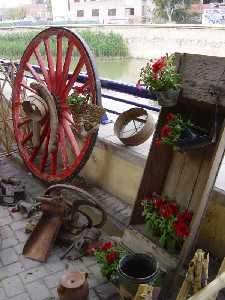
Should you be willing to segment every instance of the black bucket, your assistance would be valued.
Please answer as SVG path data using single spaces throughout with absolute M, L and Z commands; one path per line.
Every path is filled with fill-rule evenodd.
M 120 260 L 118 267 L 118 283 L 121 297 L 125 300 L 133 299 L 137 292 L 139 284 L 153 284 L 156 279 L 158 275 L 158 266 L 156 260 L 151 256 L 144 254 L 132 254 L 126 256 Z

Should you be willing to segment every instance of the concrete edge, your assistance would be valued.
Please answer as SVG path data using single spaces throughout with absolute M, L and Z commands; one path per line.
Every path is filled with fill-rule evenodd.
M 114 143 L 106 138 L 98 137 L 95 146 L 99 147 L 101 149 L 110 149 L 117 155 L 121 158 L 136 165 L 143 167 L 145 167 L 145 165 L 147 158 L 145 155 L 135 152 L 131 149 L 131 147 L 115 143 Z

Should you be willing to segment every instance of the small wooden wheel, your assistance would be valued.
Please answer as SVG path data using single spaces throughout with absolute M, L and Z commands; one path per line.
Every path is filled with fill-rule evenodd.
M 35 175 L 44 181 L 53 182 L 62 181 L 74 174 L 78 173 L 88 159 L 91 153 L 98 133 L 96 131 L 85 137 L 79 134 L 74 124 L 70 108 L 67 102 L 68 96 L 72 94 L 74 90 L 79 89 L 79 93 L 85 92 L 90 95 L 90 103 L 101 105 L 100 82 L 96 70 L 95 64 L 89 49 L 80 36 L 64 28 L 49 28 L 38 34 L 31 42 L 26 49 L 21 59 L 19 69 L 16 76 L 12 105 L 13 119 L 15 135 L 20 154 L 29 170 Z M 44 100 L 49 106 L 49 99 L 53 99 L 50 108 L 46 113 L 45 103 L 38 103 L 38 97 L 46 98 Z M 85 78 L 84 83 L 78 83 L 77 79 L 81 72 L 84 72 Z M 26 110 L 30 110 L 32 114 L 37 116 L 36 121 L 26 114 Z M 30 107 L 24 103 L 28 99 L 33 99 Z M 37 70 L 33 65 L 38 65 L 41 71 L 40 75 Z M 51 115 L 54 115 L 54 127 L 53 125 Z M 54 140 L 54 146 L 49 142 Z M 40 86 L 44 88 L 39 91 Z M 42 116 L 39 121 L 38 116 Z M 39 109 L 39 113 L 35 111 Z M 47 98 L 42 95 L 47 95 Z
M 150 137 L 154 130 L 155 124 L 154 120 L 152 116 L 148 115 L 147 111 L 141 108 L 132 108 L 122 113 L 117 119 L 114 125 L 114 131 L 117 136 L 125 145 L 132 146 L 136 146 L 141 144 L 147 140 Z

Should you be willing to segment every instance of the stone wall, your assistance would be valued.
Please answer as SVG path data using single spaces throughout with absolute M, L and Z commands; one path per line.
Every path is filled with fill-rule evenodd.
M 225 56 L 225 26 L 215 27 L 211 27 L 199 25 L 199 26 L 176 25 L 172 26 L 166 25 L 115 25 L 107 25 L 103 26 L 99 25 L 100 26 L 90 26 L 91 30 L 107 32 L 111 31 L 119 33 L 127 40 L 129 48 L 130 56 L 138 58 L 142 58 L 157 57 L 166 53 L 181 52 L 210 55 L 211 56 Z M 82 28 L 78 28 L 75 30 L 82 30 Z

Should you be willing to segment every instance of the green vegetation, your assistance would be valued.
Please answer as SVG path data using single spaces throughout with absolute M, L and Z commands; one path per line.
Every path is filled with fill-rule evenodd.
M 96 33 L 89 31 L 83 31 L 79 33 L 82 36 L 93 52 L 97 57 L 124 57 L 128 55 L 128 49 L 126 43 L 121 35 L 110 32 L 111 33 L 102 33 L 100 32 Z M 9 59 L 19 60 L 24 52 L 25 49 L 34 36 L 37 34 L 37 31 L 29 31 L 31 32 L 11 33 L 1 34 L 0 39 L 0 58 Z M 56 39 L 52 39 L 50 42 L 51 44 L 52 54 L 56 57 L 57 52 L 56 43 Z M 64 53 L 66 52 L 67 44 L 68 43 L 64 43 L 63 47 Z M 40 49 L 41 53 L 44 54 L 44 46 L 42 45 Z

